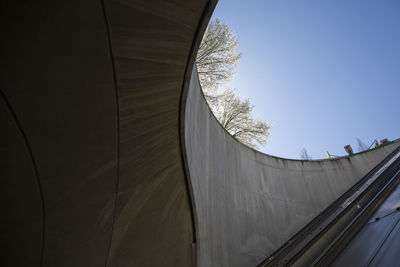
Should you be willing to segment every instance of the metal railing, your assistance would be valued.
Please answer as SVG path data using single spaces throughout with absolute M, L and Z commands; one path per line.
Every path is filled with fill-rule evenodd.
M 365 207 L 372 207 L 369 203 L 379 195 L 381 198 L 386 195 L 378 192 L 386 192 L 392 187 L 386 187 L 395 178 L 398 179 L 398 171 L 400 168 L 400 145 L 389 155 L 359 181 L 299 232 L 268 258 L 262 262 L 259 266 L 284 266 L 294 264 L 301 266 L 319 265 L 322 262 L 326 263 L 334 253 L 338 252 L 339 236 L 345 236 L 350 237 L 349 233 L 345 234 L 346 229 L 352 225 L 352 221 L 364 214 L 363 219 L 366 216 Z M 341 247 L 343 247 L 347 239 L 341 239 Z M 382 191 L 385 187 L 386 191 Z

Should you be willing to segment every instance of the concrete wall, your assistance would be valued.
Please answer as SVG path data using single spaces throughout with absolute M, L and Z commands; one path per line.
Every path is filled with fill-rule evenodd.
M 199 266 L 220 266 L 255 265 L 305 224 L 388 153 L 392 146 L 349 159 L 305 163 L 276 159 L 251 150 L 232 139 L 215 121 L 201 95 L 196 75 L 190 80 L 191 70 L 198 46 L 216 0 L 154 1 L 147 0 L 61 1 L 44 0 L 39 2 L 9 1 L 2 4 L 0 23 L 3 35 L 1 54 L 2 68 L 0 75 L 0 176 L 2 180 L 0 204 L 2 208 L 0 266 L 191 266 L 193 259 L 193 243 L 197 243 Z
M 147 0 L 43 0 L 39 1 L 2 1 L 0 12 L 1 43 L 0 100 L 0 203 L 1 207 L 0 266 L 88 266 L 191 266 L 193 261 L 193 244 L 195 240 L 192 209 L 182 156 L 180 137 L 181 96 L 186 86 L 197 47 L 216 1 L 212 0 L 159 1 Z
M 328 160 L 298 161 L 277 158 L 256 151 L 240 143 L 227 134 L 213 116 L 201 92 L 196 70 L 194 69 L 189 89 L 185 119 L 185 132 L 187 157 L 195 203 L 198 236 L 197 247 L 198 266 L 255 266 L 263 260 L 309 222 L 332 202 L 353 185 L 398 146 L 399 142 L 359 155 Z

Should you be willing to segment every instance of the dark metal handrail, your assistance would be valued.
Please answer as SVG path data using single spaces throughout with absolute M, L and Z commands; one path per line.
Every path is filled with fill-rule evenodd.
M 262 262 L 259 266 L 280 266 L 285 265 L 301 256 L 300 254 L 303 253 L 317 241 L 315 240 L 327 231 L 327 227 L 331 227 L 333 223 L 339 220 L 344 213 L 354 206 L 355 201 L 364 196 L 366 191 L 370 186 L 375 185 L 378 178 L 391 171 L 391 166 L 400 164 L 400 146 L 399 146 L 353 186 L 301 230 L 268 258 Z M 344 207 L 345 201 L 351 199 L 353 200 Z M 373 182 L 371 180 L 377 173 L 378 175 Z

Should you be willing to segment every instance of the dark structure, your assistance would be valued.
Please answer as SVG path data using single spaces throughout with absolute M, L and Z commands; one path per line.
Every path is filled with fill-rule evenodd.
M 195 240 L 190 197 L 186 180 L 180 141 L 181 98 L 189 80 L 195 54 L 215 2 L 203 0 L 175 1 L 101 1 L 45 1 L 37 2 L 5 2 L 1 4 L 2 53 L 1 90 L 1 174 L 2 184 L 1 201 L 3 206 L 1 252 L 1 266 L 190 266 L 194 261 L 193 244 Z
M 46 0 L 35 2 L 6 1 L 1 5 L 2 59 L 0 98 L 0 164 L 2 217 L 0 266 L 236 266 L 251 266 L 261 262 L 316 216 L 395 149 L 399 143 L 390 143 L 374 151 L 338 159 L 306 162 L 281 159 L 257 152 L 239 143 L 225 133 L 211 115 L 205 101 L 201 96 L 196 73 L 193 68 L 196 52 L 216 1 L 198 0 L 147 0 L 51 1 Z

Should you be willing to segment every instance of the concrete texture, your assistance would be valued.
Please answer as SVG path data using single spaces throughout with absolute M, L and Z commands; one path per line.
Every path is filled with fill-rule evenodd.
M 393 149 L 393 145 L 351 158 L 313 162 L 294 162 L 270 157 L 243 146 L 229 136 L 215 120 L 201 95 L 196 73 L 191 71 L 198 46 L 216 2 L 212 0 L 155 0 L 53 1 L 46 0 L 37 2 L 3 2 L 0 11 L 0 26 L 2 33 L 1 52 L 2 68 L 0 74 L 0 175 L 2 182 L 0 201 L 2 208 L 0 266 L 194 266 L 249 266 L 257 264 L 322 210 Z
M 0 103 L 1 115 L 0 154 L 2 184 L 1 193 L 2 217 L 1 221 L 0 266 L 189 266 L 194 261 L 192 245 L 195 241 L 191 205 L 182 156 L 180 138 L 180 99 L 190 73 L 185 70 L 192 64 L 196 49 L 216 1 L 199 0 L 179 1 L 120 0 L 54 1 L 43 0 L 38 2 L 10 1 L 1 4 L 0 15 L 2 68 L 0 74 L 1 88 Z
M 236 141 L 221 127 L 212 114 L 201 92 L 196 70 L 194 69 L 187 99 L 185 133 L 188 164 L 195 202 L 198 230 L 197 253 L 199 266 L 255 266 L 271 254 L 367 173 L 399 145 L 399 141 L 379 149 L 353 156 L 327 160 L 297 161 L 273 157 L 256 151 Z

